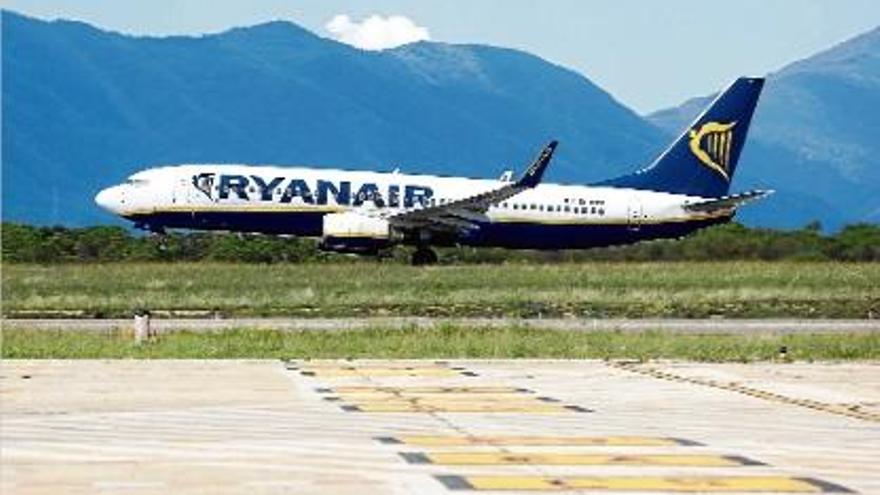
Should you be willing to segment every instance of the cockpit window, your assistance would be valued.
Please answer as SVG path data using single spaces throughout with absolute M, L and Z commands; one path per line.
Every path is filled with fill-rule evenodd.
M 148 180 L 140 178 L 129 178 L 126 182 L 126 184 L 134 186 L 143 186 L 148 184 Z

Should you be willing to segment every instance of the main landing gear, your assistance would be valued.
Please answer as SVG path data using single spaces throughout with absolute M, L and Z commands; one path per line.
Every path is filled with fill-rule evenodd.
M 148 236 L 157 246 L 160 251 L 166 251 L 168 246 L 167 241 L 168 236 L 167 232 L 163 226 L 156 226 L 138 223 L 140 224 L 135 224 L 135 228 L 148 231 Z
M 411 260 L 412 266 L 422 266 L 435 264 L 438 260 L 437 254 L 433 250 L 426 246 L 419 246 L 413 254 Z

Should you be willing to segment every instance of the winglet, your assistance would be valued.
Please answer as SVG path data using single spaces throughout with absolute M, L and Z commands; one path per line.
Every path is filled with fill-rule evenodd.
M 516 183 L 516 187 L 521 188 L 532 188 L 538 185 L 551 159 L 558 142 L 554 140 L 549 143 Z

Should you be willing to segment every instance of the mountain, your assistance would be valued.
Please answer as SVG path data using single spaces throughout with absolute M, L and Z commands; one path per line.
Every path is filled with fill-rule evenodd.
M 44 22 L 4 10 L 2 14 L 3 219 L 48 224 L 80 225 L 115 221 L 96 207 L 91 199 L 100 188 L 117 183 L 136 170 L 160 164 L 195 162 L 263 163 L 388 170 L 399 166 L 406 171 L 494 178 L 507 167 L 521 169 L 551 137 L 562 141 L 548 180 L 584 182 L 605 178 L 646 163 L 664 144 L 664 133 L 613 99 L 581 75 L 520 51 L 486 46 L 422 42 L 380 52 L 363 51 L 317 36 L 289 22 L 274 22 L 197 37 L 138 37 L 103 31 L 79 22 L 62 21 Z
M 826 228 L 834 229 L 844 223 L 861 221 L 880 222 L 880 81 L 880 27 L 809 58 L 793 63 L 770 75 L 755 115 L 749 141 L 741 158 L 743 165 L 736 181 L 738 190 L 758 185 L 778 189 L 778 194 L 768 200 L 767 208 L 744 211 L 744 218 L 752 223 L 786 227 L 799 226 L 813 219 L 819 219 Z M 647 118 L 672 135 L 689 123 L 712 97 L 691 99 L 679 107 L 657 112 Z
M 520 51 L 488 46 L 422 42 L 379 52 L 364 51 L 320 37 L 290 22 L 274 22 L 202 36 L 138 37 L 103 31 L 79 22 L 37 20 L 4 10 L 2 14 L 2 209 L 3 219 L 70 226 L 118 221 L 93 205 L 94 193 L 137 170 L 156 165 L 191 162 L 262 163 L 405 171 L 481 177 L 496 177 L 504 168 L 520 168 L 552 137 L 562 142 L 547 179 L 551 181 L 585 183 L 611 177 L 649 163 L 712 97 L 698 98 L 643 119 L 579 74 Z M 770 74 L 733 187 L 734 192 L 756 187 L 777 189 L 777 195 L 743 210 L 740 218 L 752 225 L 798 227 L 817 219 L 829 230 L 854 221 L 880 221 L 880 111 L 880 28 Z

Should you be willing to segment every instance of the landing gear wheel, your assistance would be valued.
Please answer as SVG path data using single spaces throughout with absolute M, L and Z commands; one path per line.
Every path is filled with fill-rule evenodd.
M 411 260 L 411 264 L 414 266 L 419 266 L 430 265 L 435 264 L 438 260 L 436 253 L 432 249 L 425 247 L 419 247 L 413 254 Z
M 168 237 L 166 232 L 164 230 L 160 231 L 154 231 L 149 234 L 149 236 L 157 246 L 160 251 L 166 251 L 168 247 Z

